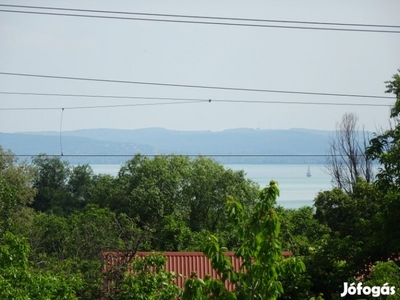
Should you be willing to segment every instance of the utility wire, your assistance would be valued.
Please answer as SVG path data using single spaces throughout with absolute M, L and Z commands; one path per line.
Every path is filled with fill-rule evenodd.
M 33 6 L 11 5 L 0 4 L 0 7 L 28 8 L 31 9 L 55 10 L 64 11 L 73 11 L 94 13 L 117 14 L 150 16 L 167 17 L 185 18 L 200 19 L 211 19 L 224 20 L 239 21 L 262 22 L 285 23 L 303 24 L 318 25 L 327 25 L 346 26 L 369 27 L 377 27 L 400 28 L 400 25 L 392 25 L 374 24 L 352 23 L 321 22 L 299 21 L 268 19 L 244 18 L 223 17 L 209 16 L 188 15 L 172 14 L 143 13 L 121 11 L 99 10 L 78 9 L 68 8 L 53 7 Z
M 122 20 L 139 21 L 161 22 L 174 23 L 194 24 L 209 25 L 235 26 L 248 27 L 278 28 L 285 29 L 313 30 L 332 31 L 358 32 L 379 33 L 393 33 L 398 34 L 400 31 L 398 30 L 383 30 L 361 29 L 336 28 L 320 27 L 311 27 L 295 26 L 273 25 L 249 24 L 214 22 L 179 20 L 160 19 L 144 18 L 120 17 L 87 15 L 71 14 L 54 13 L 36 12 L 20 11 L 6 10 L 0 10 L 0 12 L 19 13 L 26 14 L 47 15 L 56 16 L 79 17 L 91 18 L 112 19 Z
M 84 109 L 88 109 L 111 108 L 128 107 L 147 106 L 152 106 L 171 105 L 190 104 L 202 102 L 212 102 L 209 100 L 192 100 L 183 102 L 182 101 L 176 102 L 172 102 L 150 103 L 128 104 L 105 105 L 83 106 L 59 107 L 23 107 L 17 108 L 19 107 L 9 108 L 0 108 L 0 111 L 11 111 L 34 110 L 58 110 L 63 109 L 67 110 Z
M 230 103 L 253 104 L 278 104 L 309 105 L 317 105 L 340 106 L 351 106 L 378 107 L 393 107 L 389 104 L 379 104 L 357 103 L 344 103 L 306 102 L 274 101 L 251 101 L 229 100 L 210 100 L 190 101 L 186 102 L 154 103 L 128 104 L 103 105 L 83 106 L 66 107 L 62 108 L 66 110 L 89 109 L 119 108 L 124 107 L 151 106 L 178 104 L 196 103 L 203 102 L 219 102 Z M 0 111 L 17 111 L 40 110 L 57 110 L 62 109 L 59 107 L 9 107 L 5 108 L 0 108 Z
M 188 98 L 166 97 L 156 97 L 134 96 L 99 95 L 79 94 L 42 93 L 22 92 L 5 92 L 0 91 L 0 95 L 12 95 L 35 96 L 69 97 L 87 98 L 120 99 L 155 100 L 165 100 L 203 102 L 217 102 L 228 103 L 261 104 L 286 104 L 309 105 L 321 105 L 344 106 L 359 106 L 382 107 L 392 107 L 392 104 L 360 103 L 350 103 L 328 102 L 319 102 L 297 101 L 283 101 L 261 100 L 246 100 L 224 99 L 210 99 Z M 139 104 L 118 104 L 114 105 L 100 105 L 88 106 L 66 107 L 64 109 L 85 109 L 108 108 L 125 107 L 136 106 Z M 54 107 L 11 107 L 7 108 L 0 108 L 0 110 L 48 110 L 61 109 Z
M 208 21 L 198 21 L 186 20 L 160 19 L 159 17 L 177 18 L 206 19 L 253 22 L 267 22 L 282 23 L 303 24 L 314 25 L 337 26 L 355 26 L 366 27 L 389 28 L 400 28 L 400 26 L 394 25 L 382 25 L 362 24 L 340 23 L 318 22 L 295 21 L 277 20 L 248 19 L 240 18 L 209 17 L 201 16 L 157 14 L 104 11 L 96 10 L 72 9 L 65 8 L 45 7 L 6 5 L 0 5 L 0 6 L 5 7 L 24 8 L 61 11 L 69 11 L 89 13 L 118 14 L 149 16 L 153 18 L 125 17 L 81 14 L 28 11 L 5 9 L 0 10 L 0 12 L 47 15 L 58 16 L 96 18 L 141 21 L 161 22 L 178 23 L 212 25 L 237 26 L 250 27 L 278 28 L 293 29 L 318 30 L 333 31 L 371 32 L 376 33 L 400 33 L 398 30 L 366 29 L 345 28 L 323 27 L 290 26 L 282 25 L 276 25 L 256 24 Z
M 120 96 L 114 95 L 82 94 L 74 94 L 52 93 L 47 93 L 25 92 L 12 92 L 0 91 L 0 94 L 9 95 L 16 95 L 39 96 L 46 96 L 69 97 L 73 97 L 92 98 L 96 98 L 119 99 L 128 99 L 161 100 L 183 100 L 181 101 L 190 100 L 196 100 L 201 101 L 206 99 L 192 98 L 187 98 L 165 97 L 157 97 L 135 96 Z
M 217 86 L 195 85 L 183 84 L 163 83 L 155 82 L 133 81 L 122 80 L 106 79 L 92 78 L 82 77 L 60 76 L 51 75 L 33 74 L 24 73 L 4 72 L 0 72 L 0 75 L 25 77 L 38 78 L 54 79 L 69 80 L 81 81 L 98 82 L 108 83 L 131 84 L 168 87 L 185 88 L 208 89 L 233 91 L 254 92 L 271 93 L 294 94 L 304 95 L 323 96 L 350 97 L 366 98 L 379 99 L 394 99 L 394 97 L 386 96 L 368 95 L 354 94 L 332 93 L 315 92 L 295 91 L 283 90 L 261 89 L 245 88 L 227 87 Z

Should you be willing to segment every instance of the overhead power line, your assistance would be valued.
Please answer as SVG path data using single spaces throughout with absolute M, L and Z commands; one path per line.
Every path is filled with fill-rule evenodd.
M 49 15 L 58 16 L 95 18 L 142 21 L 180 23 L 209 25 L 238 26 L 249 27 L 281 28 L 290 29 L 317 30 L 344 31 L 364 32 L 387 33 L 400 33 L 400 30 L 367 29 L 351 28 L 343 28 L 345 26 L 349 27 L 380 28 L 400 28 L 398 25 L 366 24 L 327 22 L 293 21 L 287 20 L 258 19 L 246 18 L 214 17 L 191 15 L 165 14 L 147 13 L 100 10 L 77 9 L 69 8 L 34 6 L 11 5 L 1 4 L 0 7 L 23 9 L 30 9 L 50 11 L 73 12 L 75 13 L 66 13 L 48 12 L 5 9 L 0 10 L 0 12 Z M 292 24 L 292 26 L 284 25 L 258 24 L 260 23 L 277 23 Z M 141 17 L 129 17 L 113 16 L 109 14 L 114 14 L 136 16 Z M 316 25 L 321 26 L 342 26 L 342 28 L 335 27 L 316 27 Z M 306 26 L 294 26 L 297 24 L 308 25 Z M 197 21 L 199 20 L 217 20 L 215 21 Z M 233 23 L 239 21 L 248 23 Z M 99 13 L 104 15 L 94 15 Z M 152 18 L 143 18 L 145 16 Z
M 202 101 L 206 99 L 192 98 L 187 98 L 165 97 L 159 97 L 137 96 L 129 96 L 107 95 L 101 95 L 95 94 L 97 95 L 89 94 L 76 94 L 54 93 L 47 93 L 25 92 L 12 92 L 0 91 L 0 94 L 9 95 L 14 95 L 37 96 L 45 96 L 66 97 L 70 97 L 91 98 L 95 98 L 118 99 L 129 99 L 152 100 L 183 100 L 181 101 L 190 100 L 195 100 Z
M 112 108 L 129 107 L 148 106 L 154 106 L 169 105 L 173 105 L 190 104 L 202 102 L 210 102 L 210 100 L 192 100 L 188 101 L 170 102 L 147 103 L 127 104 L 105 105 L 80 106 L 60 107 L 16 107 L 4 108 L 0 108 L 0 111 L 11 111 L 34 110 L 58 110 L 63 109 L 68 110 L 85 109 L 89 109 Z
M 209 99 L 187 98 L 156 97 L 131 97 L 127 96 L 99 95 L 71 94 L 40 93 L 9 92 L 0 92 L 0 94 L 13 95 L 36 96 L 68 97 L 114 99 L 157 100 L 165 100 L 169 101 L 174 100 L 179 102 L 144 103 L 126 104 L 96 105 L 60 107 L 6 107 L 0 108 L 0 111 L 12 111 L 35 110 L 56 110 L 63 109 L 67 110 L 84 109 L 91 109 L 114 108 L 158 105 L 171 105 L 197 103 L 203 102 L 211 103 L 209 102 L 230 103 L 253 104 L 276 104 L 309 105 L 349 106 L 383 107 L 393 107 L 389 104 L 365 103 L 354 103 L 332 102 L 320 102 L 298 101 L 282 101 L 260 100 L 245 100 L 223 99 Z
M 212 19 L 221 20 L 240 21 L 261 22 L 284 23 L 304 24 L 315 25 L 327 25 L 348 26 L 367 27 L 396 28 L 400 28 L 400 25 L 369 24 L 357 23 L 350 23 L 328 22 L 297 21 L 289 20 L 268 19 L 246 18 L 223 17 L 215 16 L 184 15 L 178 14 L 165 14 L 151 13 L 131 12 L 121 11 L 99 10 L 77 9 L 71 8 L 49 7 L 38 6 L 34 6 L 12 5 L 0 4 L 0 7 L 28 8 L 31 9 L 55 10 L 64 11 L 87 12 L 92 13 L 118 14 L 133 15 L 167 17 L 185 18 L 200 19 Z
M 183 88 L 208 89 L 234 91 L 251 92 L 270 93 L 293 94 L 303 95 L 322 96 L 349 97 L 365 98 L 380 99 L 394 99 L 394 97 L 387 96 L 367 95 L 355 94 L 333 93 L 316 92 L 296 91 L 284 90 L 262 89 L 232 87 L 215 86 L 197 85 L 165 83 L 154 82 L 134 81 L 123 80 L 107 79 L 92 78 L 82 77 L 60 76 L 52 75 L 32 74 L 24 73 L 4 72 L 0 72 L 0 75 L 13 76 L 50 79 L 69 80 L 79 81 L 96 82 L 108 83 L 129 84 L 166 87 Z

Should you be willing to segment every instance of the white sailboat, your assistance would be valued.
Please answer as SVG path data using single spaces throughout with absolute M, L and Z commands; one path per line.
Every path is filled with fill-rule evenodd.
M 306 175 L 307 177 L 311 177 L 310 166 L 308 166 L 308 169 Z

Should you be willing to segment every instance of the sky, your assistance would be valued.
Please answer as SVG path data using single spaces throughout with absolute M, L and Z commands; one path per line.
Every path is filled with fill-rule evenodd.
M 333 130 L 345 112 L 355 113 L 366 130 L 375 131 L 388 126 L 390 105 L 394 103 L 394 98 L 371 98 L 266 92 L 275 91 L 391 97 L 385 93 L 385 84 L 400 67 L 400 33 L 318 30 L 314 28 L 328 28 L 400 31 L 400 0 L 348 0 L 224 1 L 173 1 L 97 0 L 75 1 L 32 1 L 0 0 L 1 4 L 140 13 L 249 19 L 399 26 L 395 28 L 378 27 L 311 25 L 292 23 L 251 22 L 242 20 L 203 19 L 144 16 L 120 14 L 91 13 L 91 15 L 118 17 L 114 19 L 7 12 L 3 10 L 72 14 L 88 14 L 80 11 L 62 11 L 0 6 L 0 79 L 0 132 L 76 130 L 94 128 L 111 128 L 130 129 L 160 127 L 175 130 L 205 130 L 218 131 L 235 128 L 280 129 L 299 128 Z M 160 19 L 261 25 L 315 27 L 310 29 L 165 22 Z M 61 79 L 14 75 L 9 73 L 93 79 L 100 79 L 104 81 Z M 152 21 L 127 19 L 137 17 L 159 19 Z M 46 94 L 42 95 L 29 95 L 20 93 Z

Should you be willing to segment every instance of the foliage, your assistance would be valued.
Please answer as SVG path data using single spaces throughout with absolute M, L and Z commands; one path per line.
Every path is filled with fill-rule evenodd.
M 58 215 L 64 215 L 64 210 L 69 208 L 71 198 L 67 189 L 67 180 L 70 172 L 69 165 L 66 161 L 62 161 L 56 157 L 48 157 L 44 155 L 33 158 L 33 163 L 37 169 L 38 173 L 38 177 L 34 182 L 34 186 L 38 191 L 32 206 L 35 210 L 45 212 L 50 211 Z
M 103 280 L 101 255 L 101 251 L 136 251 L 146 240 L 145 233 L 137 228 L 135 224 L 124 214 L 117 215 L 107 209 L 93 205 L 89 205 L 83 210 L 72 213 L 68 218 L 47 213 L 38 213 L 34 219 L 31 227 L 27 234 L 31 243 L 32 251 L 31 258 L 41 269 L 56 272 L 64 272 L 72 276 L 81 273 L 84 281 L 82 288 L 77 294 L 84 299 L 97 299 L 101 297 L 103 286 Z
M 312 291 L 316 294 L 322 292 L 326 297 L 334 299 L 339 297 L 340 289 L 343 283 L 351 278 L 367 278 L 371 271 L 371 265 L 379 261 L 386 261 L 391 258 L 398 258 L 400 251 L 400 232 L 398 228 L 398 217 L 400 210 L 400 150 L 400 127 L 397 119 L 400 113 L 399 104 L 400 100 L 398 94 L 400 83 L 398 74 L 396 74 L 393 81 L 387 82 L 387 92 L 395 93 L 397 99 L 391 115 L 394 120 L 395 126 L 370 140 L 370 145 L 366 151 L 366 159 L 375 160 L 381 165 L 374 183 L 356 176 L 351 181 L 351 188 L 346 191 L 338 188 L 320 193 L 316 197 L 314 205 L 316 209 L 315 219 L 330 230 L 323 235 L 312 252 L 305 258 L 308 273 L 313 283 Z
M 279 206 L 275 208 L 281 223 L 281 228 L 282 246 L 284 250 L 289 250 L 298 255 L 307 255 L 314 250 L 316 246 L 320 244 L 321 237 L 330 232 L 330 228 L 323 223 L 318 221 L 315 217 L 314 207 L 308 206 L 304 206 L 297 209 L 287 209 Z
M 393 80 L 385 82 L 387 90 L 384 92 L 394 94 L 396 98 L 396 101 L 394 106 L 391 111 L 391 117 L 394 118 L 400 115 L 400 110 L 400 67 L 397 71 L 399 72 L 395 74 L 392 77 Z
M 159 223 L 163 217 L 171 214 L 181 201 L 180 196 L 182 188 L 182 181 L 185 176 L 186 168 L 189 161 L 187 158 L 175 157 L 157 157 L 152 160 L 137 154 L 133 159 L 127 161 L 125 165 L 121 167 L 117 180 L 118 191 L 118 197 L 111 205 L 111 209 L 119 212 L 123 211 L 131 217 L 138 217 L 142 224 L 153 226 Z
M 400 290 L 400 267 L 396 265 L 395 261 L 389 261 L 385 262 L 377 262 L 372 268 L 371 276 L 369 280 L 365 281 L 365 286 L 382 286 L 388 282 L 388 286 L 392 286 L 396 287 L 396 292 L 394 295 L 386 296 L 381 296 L 377 299 L 387 299 L 391 300 L 400 299 L 399 288 Z
M 16 214 L 19 214 L 23 210 L 26 205 L 31 203 L 36 192 L 36 191 L 32 186 L 32 182 L 35 177 L 35 170 L 25 162 L 17 163 L 17 159 L 11 151 L 5 151 L 0 145 L 0 235 L 9 229 L 10 231 L 15 224 Z
M 26 162 L 19 162 L 14 154 L 9 150 L 4 150 L 0 145 L 0 176 L 4 181 L 6 183 L 11 186 L 15 189 L 16 205 L 21 206 L 26 205 L 32 203 L 33 200 L 36 193 L 36 191 L 33 187 L 33 182 L 36 177 L 36 172 L 34 167 Z
M 377 176 L 376 187 L 379 192 L 379 196 L 381 204 L 381 209 L 379 213 L 380 229 L 377 233 L 385 246 L 388 256 L 394 253 L 400 253 L 400 230 L 398 226 L 398 217 L 400 210 L 400 131 L 400 124 L 399 120 L 400 114 L 400 74 L 395 74 L 392 81 L 386 81 L 387 93 L 393 93 L 396 97 L 396 101 L 391 111 L 391 117 L 394 123 L 393 127 L 379 135 L 375 136 L 371 141 L 370 147 L 367 150 L 367 154 L 373 159 L 377 160 L 381 167 Z
M 119 205 L 118 198 L 115 194 L 117 194 L 118 188 L 116 184 L 116 180 L 113 176 L 109 175 L 99 174 L 101 175 L 94 175 L 92 179 L 92 183 L 90 186 L 88 204 L 93 204 L 97 205 L 101 207 L 106 207 L 114 211 L 118 211 L 118 203 Z
M 121 290 L 116 297 L 116 300 L 128 300 L 132 299 L 139 300 L 168 300 L 175 299 L 180 296 L 182 292 L 174 283 L 175 274 L 165 271 L 166 258 L 161 254 L 152 253 L 154 254 L 138 257 L 132 260 L 131 272 L 126 274 L 121 285 Z
M 198 242 L 191 237 L 202 231 L 211 231 L 225 236 L 231 246 L 236 243 L 235 237 L 228 234 L 229 230 L 228 220 L 223 212 L 225 199 L 229 195 L 238 196 L 247 207 L 252 207 L 257 195 L 257 185 L 245 178 L 244 173 L 228 170 L 211 159 L 201 157 L 197 159 L 191 160 L 187 157 L 175 156 L 161 156 L 151 159 L 137 155 L 123 165 L 116 179 L 105 177 L 96 178 L 94 189 L 100 189 L 92 193 L 92 202 L 109 208 L 117 213 L 124 212 L 130 217 L 137 220 L 141 228 L 148 227 L 155 230 L 151 245 L 154 250 L 171 250 L 194 249 Z M 167 244 L 162 241 L 167 236 L 174 236 L 177 242 Z
M 83 208 L 87 203 L 89 198 L 94 175 L 90 166 L 86 165 L 71 167 L 67 161 L 63 161 L 57 157 L 49 157 L 45 155 L 39 155 L 33 159 L 33 163 L 37 170 L 38 176 L 34 182 L 34 186 L 38 191 L 32 206 L 35 210 L 45 212 L 52 212 L 57 215 L 64 216 L 68 215 L 75 211 Z
M 328 191 L 320 192 L 314 201 L 316 210 L 315 217 L 319 223 L 325 225 L 329 230 L 319 241 L 314 249 L 307 257 L 305 262 L 314 286 L 314 292 L 322 292 L 326 295 L 338 294 L 339 288 L 350 277 L 369 273 L 369 265 L 374 262 L 388 257 L 387 250 L 382 242 L 381 229 L 381 222 L 380 213 L 382 209 L 379 194 L 374 183 L 368 183 L 360 178 L 353 185 L 353 192 L 349 194 L 338 188 Z
M 391 188 L 397 187 L 397 193 L 400 185 L 400 166 L 398 162 L 400 161 L 400 123 L 398 119 L 400 116 L 400 75 L 396 73 L 393 77 L 393 81 L 387 81 L 387 93 L 394 93 L 396 97 L 396 101 L 394 107 L 392 108 L 391 115 L 395 122 L 395 126 L 380 135 L 378 135 L 371 140 L 371 144 L 366 153 L 372 158 L 377 160 L 382 166 L 378 175 L 378 182 L 382 187 Z
M 155 241 L 154 240 L 153 245 L 154 250 L 161 251 L 167 251 L 191 250 L 191 248 L 195 246 L 193 242 L 195 233 L 192 232 L 184 220 L 184 217 L 177 212 L 163 218 L 163 219 L 157 227 Z
M 279 239 L 280 225 L 278 217 L 273 208 L 279 192 L 276 182 L 271 181 L 270 186 L 260 192 L 259 199 L 250 215 L 246 216 L 241 203 L 229 197 L 225 207 L 226 214 L 235 227 L 235 231 L 241 243 L 239 247 L 235 252 L 235 256 L 243 260 L 239 271 L 234 269 L 230 260 L 224 253 L 228 249 L 220 246 L 218 238 L 211 234 L 206 241 L 204 253 L 210 259 L 212 266 L 219 274 L 221 279 L 215 279 L 207 278 L 204 282 L 194 276 L 188 279 L 185 285 L 188 289 L 184 294 L 184 299 L 198 299 L 199 289 L 206 293 L 204 299 L 212 299 L 216 294 L 221 295 L 222 299 L 277 299 L 284 291 L 281 281 L 281 277 L 298 274 L 305 271 L 303 262 L 295 257 L 283 259 L 281 243 Z M 236 286 L 235 291 L 231 292 L 227 291 L 223 283 L 227 280 Z
M 0 178 L 0 234 L 2 234 L 6 231 L 9 230 L 12 224 L 12 219 L 13 213 L 16 209 L 17 205 L 16 194 L 16 188 L 8 184 L 4 178 Z
M 80 277 L 75 277 L 67 278 L 61 274 L 56 275 L 48 272 L 44 273 L 34 271 L 28 262 L 29 246 L 24 239 L 7 232 L 0 238 L 0 299 L 77 299 L 76 295 L 76 291 L 80 289 L 82 283 Z
M 206 276 L 203 281 L 203 279 L 198 278 L 197 273 L 193 272 L 187 280 L 185 281 L 184 286 L 185 288 L 181 299 L 205 300 L 210 299 L 232 300 L 237 299 L 235 295 L 231 292 L 226 289 L 222 281 L 217 280 L 213 280 L 210 276 Z
M 191 162 L 188 176 L 184 185 L 183 192 L 184 197 L 183 204 L 190 217 L 188 225 L 192 231 L 199 231 L 203 229 L 214 232 L 222 229 L 226 227 L 229 220 L 224 212 L 225 201 L 229 195 L 241 200 L 241 204 L 249 208 L 254 205 L 254 201 L 257 197 L 258 190 L 258 186 L 245 178 L 243 171 L 234 171 L 225 169 L 223 166 L 208 158 L 200 157 Z

